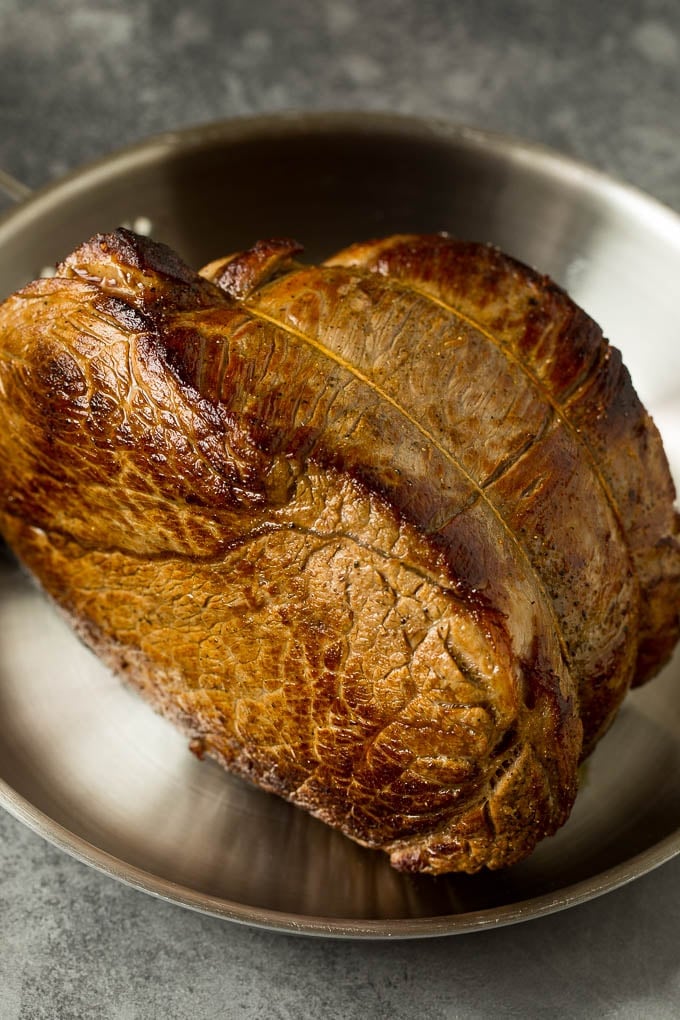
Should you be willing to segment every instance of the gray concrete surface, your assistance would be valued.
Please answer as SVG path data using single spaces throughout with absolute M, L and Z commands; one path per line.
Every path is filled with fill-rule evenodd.
M 676 0 L 573 0 L 568 4 L 539 0 L 421 0 L 231 0 L 149 0 L 0 0 L 0 166 L 31 186 L 38 186 L 86 160 L 159 130 L 233 115 L 287 109 L 363 108 L 434 114 L 547 143 L 639 186 L 680 211 L 680 6 Z M 675 1018 L 680 1013 L 680 859 L 603 899 L 518 927 L 430 942 L 378 944 L 315 941 L 251 930 L 193 914 L 124 887 L 73 861 L 0 813 L 0 1020 L 73 1017 L 130 1018 L 210 1016 L 256 1018 L 451 1018 L 528 1017 Z
M 99 875 L 46 844 L 5 815 L 0 815 L 0 1014 L 3 1020 L 53 1020 L 57 1018 L 103 1018 L 117 1020 L 205 1017 L 354 1020 L 444 1020 L 476 1018 L 596 1018 L 677 1020 L 680 997 L 680 966 L 677 934 L 680 928 L 680 859 L 601 899 L 521 926 L 431 941 L 360 944 L 281 935 L 230 924 L 155 900 Z

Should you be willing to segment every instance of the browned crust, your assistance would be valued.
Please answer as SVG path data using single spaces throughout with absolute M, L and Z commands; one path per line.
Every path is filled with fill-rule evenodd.
M 639 400 L 618 350 L 608 344 L 596 323 L 551 280 L 491 246 L 462 241 L 443 235 L 419 236 L 405 235 L 354 245 L 329 259 L 328 264 L 360 268 L 402 281 L 446 303 L 492 334 L 511 356 L 517 358 L 578 441 L 628 547 L 632 568 L 640 588 L 640 615 L 634 683 L 641 684 L 652 676 L 667 662 L 680 632 L 680 556 L 678 552 L 679 522 L 674 508 L 675 490 L 657 429 Z
M 197 747 L 234 771 L 298 804 L 365 845 L 383 848 L 400 869 L 439 872 L 505 866 L 522 858 L 566 820 L 574 799 L 584 720 L 588 748 L 612 719 L 638 659 L 638 589 L 652 577 L 678 605 L 678 560 L 667 472 L 633 521 L 615 500 L 616 472 L 601 466 L 595 439 L 584 457 L 564 408 L 578 407 L 605 361 L 595 327 L 575 312 L 553 311 L 581 369 L 561 361 L 550 396 L 518 362 L 547 341 L 525 339 L 536 324 L 524 301 L 535 277 L 519 267 L 514 305 L 508 279 L 484 303 L 485 252 L 469 250 L 472 301 L 487 309 L 504 292 L 506 314 L 478 327 L 452 311 L 416 274 L 420 260 L 438 288 L 466 273 L 439 239 L 394 239 L 357 249 L 321 270 L 295 266 L 293 242 L 265 242 L 206 271 L 223 289 L 187 270 L 169 250 L 125 233 L 94 238 L 65 261 L 56 279 L 33 284 L 0 308 L 2 423 L 0 446 L 1 523 L 5 536 L 92 648 L 191 735 Z M 492 345 L 498 365 L 495 390 L 472 416 L 462 413 L 474 394 L 462 387 L 457 408 L 441 389 L 486 368 Z M 609 400 L 611 442 L 631 443 L 615 401 L 632 401 L 621 368 L 607 367 L 607 379 L 625 393 Z M 658 593 L 642 639 L 649 650 L 673 639 Z M 646 433 L 655 470 L 663 460 L 642 412 L 634 420 Z M 519 331 L 523 314 L 530 323 L 508 359 L 505 328 Z M 575 533 L 558 499 L 583 507 Z M 581 637 L 577 612 L 588 605 L 588 634 Z M 656 551 L 664 527 L 664 572 Z M 606 554 L 609 576 L 596 563 Z
M 399 280 L 448 305 L 485 330 L 514 359 L 518 360 L 578 443 L 601 496 L 612 508 L 614 524 L 628 548 L 631 567 L 639 589 L 639 621 L 636 628 L 637 650 L 633 683 L 641 683 L 657 673 L 669 658 L 680 633 L 680 556 L 678 552 L 679 519 L 674 509 L 675 491 L 658 430 L 638 399 L 619 352 L 606 341 L 596 323 L 552 281 L 495 248 L 439 235 L 422 237 L 406 235 L 355 245 L 329 258 L 327 264 L 364 269 Z M 604 671 L 597 669 L 585 676 L 581 705 L 591 704 L 593 718 L 600 720 L 585 741 L 590 748 L 612 719 Z
M 514 663 L 504 630 L 480 609 L 472 613 L 431 582 L 420 596 L 424 609 L 381 633 L 370 619 L 371 600 L 384 599 L 386 589 L 355 581 L 352 599 L 362 601 L 369 625 L 354 624 L 353 642 L 364 649 L 360 656 L 349 651 L 345 632 L 354 606 L 343 609 L 323 595 L 326 571 L 299 570 L 299 559 L 277 575 L 277 587 L 285 590 L 285 601 L 255 604 L 261 587 L 253 583 L 251 562 L 236 550 L 209 564 L 194 564 L 193 595 L 210 607 L 194 644 L 190 636 L 191 610 L 184 606 L 169 610 L 166 593 L 184 582 L 182 565 L 173 559 L 143 565 L 120 553 L 85 552 L 80 546 L 6 517 L 0 520 L 5 535 L 81 637 L 100 657 L 190 737 L 194 746 L 240 776 L 297 804 L 365 846 L 386 850 L 396 868 L 434 872 L 505 866 L 523 857 L 566 819 L 576 793 L 574 751 L 581 740 L 573 702 L 564 701 L 557 676 Z M 257 647 L 262 668 L 243 688 L 242 675 L 210 663 L 220 652 L 217 642 L 231 645 L 229 664 L 247 647 Z M 495 688 L 483 676 L 460 673 L 461 656 L 468 655 L 476 670 L 490 653 L 494 658 Z M 442 627 L 456 629 L 456 615 L 463 626 L 453 660 L 441 639 Z M 248 607 L 248 637 L 239 641 L 244 612 L 230 605 L 239 594 Z M 390 684 L 382 680 L 384 656 L 398 657 Z M 265 540 L 268 557 L 283 563 L 282 545 Z M 425 620 L 428 631 L 412 651 L 397 636 L 407 634 L 412 645 Z M 407 584 L 394 610 L 407 613 Z M 439 681 L 429 679 L 430 663 L 439 661 Z M 344 552 L 346 566 L 357 553 L 351 542 Z M 317 537 L 316 555 L 323 558 L 326 542 Z M 467 647 L 460 640 L 466 628 L 474 628 Z M 363 573 L 375 557 L 364 554 Z M 290 543 L 290 531 L 274 536 Z M 302 576 L 305 596 L 295 587 Z M 196 686 L 198 669 L 206 671 Z

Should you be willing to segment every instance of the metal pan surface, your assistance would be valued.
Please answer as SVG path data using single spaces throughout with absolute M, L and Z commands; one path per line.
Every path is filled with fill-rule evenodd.
M 668 860 L 680 850 L 680 655 L 654 682 L 630 695 L 616 724 L 586 766 L 577 805 L 567 825 L 524 863 L 505 872 L 434 879 L 400 876 L 381 855 L 365 851 L 299 811 L 189 755 L 184 739 L 114 678 L 82 647 L 5 552 L 0 559 L 0 801 L 12 814 L 75 857 L 126 883 L 177 903 L 225 918 L 282 931 L 341 937 L 390 938 L 453 934 L 526 920 L 599 896 Z M 677 282 L 680 277 L 680 217 L 651 199 L 582 165 L 533 145 L 439 122 L 370 114 L 276 116 L 232 121 L 159 136 L 79 171 L 24 201 L 0 222 L 0 299 L 26 282 L 89 236 L 124 222 L 143 224 L 195 266 L 263 237 L 294 236 L 315 260 L 352 241 L 395 232 L 444 230 L 471 239 L 492 242 L 557 279 L 595 317 L 624 355 L 640 394 L 661 428 L 676 479 L 680 478 L 680 346 L 677 333 Z

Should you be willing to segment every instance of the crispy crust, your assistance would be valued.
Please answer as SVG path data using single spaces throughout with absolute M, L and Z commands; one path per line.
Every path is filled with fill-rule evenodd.
M 55 279 L 34 283 L 0 307 L 2 410 L 0 523 L 6 538 L 94 651 L 191 735 L 194 746 L 244 777 L 292 801 L 365 845 L 384 849 L 397 868 L 433 872 L 502 867 L 519 860 L 564 822 L 574 801 L 578 760 L 610 722 L 638 664 L 675 639 L 668 612 L 645 615 L 642 653 L 637 625 L 641 585 L 652 591 L 651 573 L 678 607 L 678 567 L 671 485 L 658 438 L 641 410 L 634 418 L 636 432 L 646 431 L 647 465 L 666 472 L 644 489 L 645 511 L 637 517 L 616 499 L 616 471 L 602 460 L 594 438 L 586 450 L 568 416 L 592 388 L 589 370 L 558 369 L 563 389 L 548 392 L 530 355 L 512 345 L 536 279 L 524 266 L 482 301 L 487 251 L 475 245 L 453 257 L 441 239 L 394 239 L 350 250 L 319 269 L 294 265 L 295 242 L 261 242 L 250 252 L 220 260 L 196 276 L 164 247 L 123 232 L 94 238 L 66 260 Z M 571 307 L 569 322 L 557 315 L 560 337 L 583 367 L 605 358 L 594 326 Z M 442 281 L 462 279 L 465 259 L 477 316 L 455 310 Z M 612 409 L 611 442 L 634 442 Z M 627 378 L 619 369 L 617 399 L 636 409 Z
M 607 342 L 597 324 L 552 281 L 491 246 L 460 241 L 444 235 L 425 236 L 403 235 L 351 246 L 329 259 L 327 264 L 365 270 L 402 281 L 450 307 L 485 331 L 510 359 L 518 360 L 540 398 L 548 403 L 577 446 L 584 463 L 594 479 L 599 498 L 611 507 L 612 529 L 624 541 L 638 595 L 637 648 L 633 681 L 637 686 L 654 676 L 669 658 L 680 634 L 678 537 L 680 521 L 674 508 L 675 492 L 658 431 L 638 398 L 618 350 Z M 584 668 L 580 695 L 588 749 L 594 745 L 614 717 L 616 697 L 606 670 Z M 587 612 L 589 629 L 593 617 Z

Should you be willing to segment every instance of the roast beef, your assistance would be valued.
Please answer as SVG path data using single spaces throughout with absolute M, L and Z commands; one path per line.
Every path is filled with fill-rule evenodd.
M 594 323 L 553 283 L 490 247 L 438 236 L 398 237 L 351 247 L 320 266 L 301 265 L 294 241 L 267 241 L 194 272 L 164 246 L 122 230 L 84 243 L 47 279 L 30 284 L 0 307 L 0 525 L 8 542 L 93 650 L 188 732 L 192 748 L 311 812 L 364 845 L 384 849 L 398 869 L 433 872 L 502 867 L 519 860 L 566 820 L 576 793 L 578 764 L 607 729 L 631 683 L 646 680 L 668 659 L 678 634 L 680 552 L 673 486 L 659 437 L 615 351 Z

